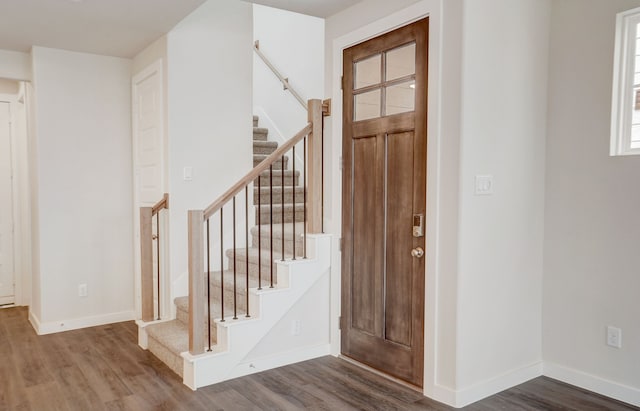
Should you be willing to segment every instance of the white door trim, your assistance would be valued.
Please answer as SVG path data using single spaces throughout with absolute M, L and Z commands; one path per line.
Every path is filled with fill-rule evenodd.
M 163 59 L 158 59 L 132 77 L 132 151 L 134 191 L 133 196 L 134 218 L 134 229 L 133 238 L 135 273 L 135 300 L 136 318 L 141 318 L 141 305 L 140 254 L 139 231 L 140 226 L 139 217 L 140 200 L 139 195 L 139 177 L 138 150 L 139 136 L 137 130 L 138 120 L 136 114 L 138 92 L 136 86 L 152 76 L 157 75 L 159 79 L 159 107 L 160 113 L 158 126 L 162 140 L 160 157 L 161 161 L 160 179 L 163 192 L 168 192 L 167 163 L 167 155 L 168 149 L 165 122 L 165 84 L 163 74 Z M 167 241 L 162 241 L 161 256 L 161 270 L 160 274 L 161 280 L 160 284 L 161 304 L 160 311 L 163 319 L 171 316 L 170 287 L 169 262 L 169 234 L 168 213 L 165 212 L 160 221 L 161 236 Z M 153 204 L 144 204 L 148 207 Z M 160 196 L 157 201 L 161 200 Z
M 28 161 L 27 148 L 27 129 L 26 106 L 22 111 L 18 109 L 18 104 L 24 104 L 25 100 L 22 96 L 25 92 L 23 85 L 18 95 L 0 94 L 0 102 L 9 103 L 10 117 L 11 121 L 10 130 L 11 159 L 12 175 L 12 207 L 13 233 L 12 237 L 14 288 L 13 304 L 18 305 L 30 305 L 30 275 L 29 264 L 31 260 L 29 238 L 30 205 L 28 194 L 28 179 L 23 171 L 28 169 L 26 162 Z M 0 304 L 5 304 L 10 301 L 4 298 Z M 22 112 L 23 119 L 17 119 Z M 17 127 L 22 120 L 22 127 Z

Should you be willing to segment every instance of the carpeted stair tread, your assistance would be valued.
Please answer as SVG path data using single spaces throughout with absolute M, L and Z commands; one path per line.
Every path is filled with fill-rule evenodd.
M 274 225 L 278 224 L 279 226 L 283 221 L 283 208 L 284 210 L 284 222 L 287 223 L 293 222 L 295 217 L 295 222 L 303 222 L 305 217 L 304 213 L 305 207 L 304 203 L 299 203 L 293 204 L 285 202 L 284 206 L 279 203 L 274 203 L 272 207 L 270 204 L 261 205 L 260 207 L 256 206 L 255 224 L 260 224 L 262 225 L 269 224 L 272 220 Z
M 244 263 L 246 260 L 247 251 L 248 249 L 249 261 L 250 265 L 257 265 L 259 253 L 258 248 L 250 247 L 249 249 L 243 248 L 236 248 L 236 260 L 240 263 Z M 263 267 L 269 267 L 271 262 L 270 253 L 263 249 L 261 253 L 261 263 Z M 231 250 L 226 250 L 225 254 L 231 264 L 233 258 L 233 249 L 229 249 Z M 277 262 L 282 261 L 282 253 L 274 253 L 274 263 Z M 292 258 L 292 254 L 285 252 L 284 259 L 288 260 Z M 256 274 L 251 273 L 252 276 Z M 241 273 L 244 275 L 244 272 Z
M 284 231 L 285 238 L 291 238 L 293 232 L 293 228 L 294 224 L 290 223 L 285 223 L 284 225 L 280 224 L 274 224 L 272 228 L 270 224 L 266 224 L 253 226 L 250 230 L 251 235 L 257 237 L 258 233 L 265 238 L 270 236 L 271 232 L 273 232 L 273 239 L 281 239 Z M 303 232 L 304 228 L 304 223 L 300 222 L 295 223 L 295 228 L 296 236 L 301 236 Z
M 274 204 L 278 204 L 282 202 L 282 196 L 284 191 L 284 198 L 285 203 L 291 203 L 295 200 L 296 203 L 304 203 L 304 188 L 300 186 L 284 186 L 284 190 L 282 186 L 273 186 L 273 194 L 271 194 L 268 187 L 261 187 L 258 192 L 257 184 L 254 189 L 253 202 L 255 206 L 268 204 L 272 201 Z M 294 196 L 294 189 L 295 191 L 295 199 Z M 260 197 L 258 194 L 260 192 Z
M 254 167 L 258 165 L 268 157 L 268 155 L 264 154 L 254 154 L 253 157 L 253 161 Z M 282 159 L 279 159 L 273 163 L 273 168 L 276 170 L 281 170 L 282 168 Z M 284 156 L 284 167 L 286 171 L 288 168 L 288 164 L 289 160 L 288 156 Z
M 159 342 L 169 350 L 176 354 L 180 354 L 181 352 L 188 351 L 188 327 L 183 323 L 176 320 L 171 320 L 171 321 L 154 324 L 147 326 L 146 329 L 148 336 Z
M 256 248 L 259 246 L 264 250 L 270 250 L 271 240 L 271 224 L 263 224 L 259 226 L 255 226 L 250 229 L 250 233 L 252 237 L 252 246 Z M 303 237 L 304 227 L 304 222 L 299 222 L 295 224 L 295 252 L 298 257 L 304 255 L 304 241 Z M 285 223 L 284 226 L 285 253 L 293 255 L 293 248 L 294 241 L 293 234 L 293 223 Z M 273 223 L 273 238 L 274 252 L 281 255 L 282 247 L 282 241 L 283 225 L 278 223 Z M 260 233 L 260 243 L 258 240 L 258 233 Z
M 258 179 L 254 180 L 254 186 L 268 187 L 271 183 L 273 187 L 292 186 L 297 186 L 299 182 L 300 178 L 300 173 L 297 169 L 294 174 L 294 172 L 290 170 L 284 170 L 284 176 L 280 169 L 274 169 L 272 172 L 272 183 L 270 180 L 270 172 L 268 169 L 259 175 L 260 183 L 258 183 Z
M 274 141 L 265 141 L 253 140 L 253 154 L 270 154 L 274 152 L 278 147 L 278 143 Z
M 266 128 L 258 127 L 254 126 L 253 129 L 253 138 L 255 142 L 257 140 L 262 141 L 267 141 L 268 135 L 268 129 Z

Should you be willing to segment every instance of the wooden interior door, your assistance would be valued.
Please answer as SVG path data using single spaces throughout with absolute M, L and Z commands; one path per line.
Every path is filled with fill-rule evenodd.
M 140 241 L 140 207 L 151 207 L 163 198 L 166 186 L 165 171 L 164 106 L 164 86 L 161 61 L 157 61 L 133 77 L 132 84 L 133 103 L 132 108 L 133 137 L 134 183 L 134 210 L 135 248 L 136 286 L 137 290 L 141 289 L 139 270 L 141 266 Z M 153 314 L 163 318 L 170 314 L 169 280 L 166 270 L 168 266 L 168 250 L 166 249 L 168 242 L 164 241 L 159 248 L 161 261 L 160 268 L 160 295 L 154 294 L 154 307 L 158 307 L 161 312 Z M 136 295 L 136 312 L 141 316 L 141 292 L 137 291 Z M 160 226 L 159 230 L 163 233 L 167 233 L 166 219 L 160 221 Z M 153 262 L 153 273 L 158 272 L 157 259 L 154 255 Z M 153 289 L 158 290 L 158 277 L 153 275 Z M 153 218 L 153 232 L 158 233 L 157 219 Z M 157 253 L 156 244 L 154 243 L 154 253 Z M 158 297 L 162 306 L 158 306 Z
M 343 222 L 341 351 L 344 355 L 419 387 L 423 385 L 425 266 L 424 256 L 425 240 L 426 183 L 428 18 L 344 50 L 343 67 Z

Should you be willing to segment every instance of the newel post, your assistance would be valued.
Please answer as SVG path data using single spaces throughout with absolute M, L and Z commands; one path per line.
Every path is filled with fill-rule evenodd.
M 204 239 L 203 230 L 204 212 L 201 210 L 189 210 L 188 215 L 188 252 L 189 284 L 189 352 L 194 355 L 200 354 L 204 353 L 205 323 L 204 311 L 205 301 L 203 284 L 205 284 L 204 275 Z
M 313 99 L 308 101 L 308 120 L 312 125 L 312 130 L 309 136 L 308 165 L 308 204 L 307 229 L 309 233 L 322 233 L 323 204 L 323 126 L 322 101 L 318 99 Z
M 142 320 L 146 322 L 154 320 L 154 306 L 153 263 L 153 245 L 152 222 L 152 207 L 140 207 L 140 235 L 141 257 L 141 302 Z

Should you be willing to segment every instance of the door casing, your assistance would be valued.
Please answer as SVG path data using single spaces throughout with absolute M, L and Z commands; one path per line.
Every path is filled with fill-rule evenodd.
M 436 340 L 449 341 L 447 336 L 438 337 L 439 321 L 448 316 L 442 313 L 438 314 L 438 307 L 444 307 L 437 299 L 442 285 L 438 286 L 440 267 L 451 263 L 449 259 L 439 257 L 450 241 L 438 234 L 444 218 L 444 223 L 448 223 L 451 217 L 442 213 L 446 206 L 453 207 L 452 199 L 443 188 L 449 186 L 456 191 L 458 175 L 442 168 L 442 158 L 456 155 L 455 145 L 444 145 L 440 137 L 442 133 L 454 135 L 458 131 L 457 123 L 445 122 L 442 111 L 458 103 L 460 98 L 453 96 L 440 107 L 443 100 L 441 93 L 444 82 L 455 89 L 455 76 L 445 78 L 442 74 L 443 70 L 455 71 L 461 62 L 457 58 L 443 60 L 442 5 L 438 0 L 423 0 L 413 5 L 385 15 L 374 21 L 356 28 L 334 39 L 331 47 L 332 61 L 331 78 L 332 116 L 328 122 L 327 137 L 330 142 L 326 168 L 327 180 L 333 188 L 329 199 L 327 221 L 330 232 L 339 233 L 342 227 L 341 215 L 342 205 L 341 183 L 342 141 L 342 92 L 340 82 L 342 71 L 342 52 L 346 48 L 426 17 L 430 17 L 429 54 L 430 67 L 428 84 L 429 90 L 428 104 L 430 108 L 428 115 L 428 149 L 427 188 L 430 194 L 427 200 L 426 224 L 430 231 L 427 239 L 425 309 L 425 363 L 424 394 L 448 402 L 446 394 L 438 387 L 436 363 L 449 364 L 448 352 L 439 349 Z M 331 291 L 331 323 L 330 352 L 337 357 L 340 353 L 341 271 L 341 239 L 336 235 L 332 248 Z
M 162 199 L 163 194 L 167 191 L 167 162 L 166 158 L 167 150 L 167 141 L 165 133 L 165 86 L 163 74 L 163 61 L 159 59 L 135 75 L 132 79 L 132 120 L 133 170 L 134 194 L 133 198 L 134 232 L 134 259 L 135 268 L 136 308 L 137 318 L 141 318 L 141 283 L 140 272 L 141 268 L 140 241 L 140 207 L 151 206 Z M 160 147 L 155 159 L 157 161 L 158 167 L 155 183 L 157 187 L 155 194 L 141 199 L 141 179 L 140 146 L 142 142 L 142 137 L 139 132 L 139 120 L 138 115 L 139 105 L 139 87 L 150 84 L 154 87 L 158 100 L 156 101 L 158 112 L 154 121 L 154 126 L 157 130 Z M 161 318 L 170 317 L 173 304 L 170 301 L 169 254 L 168 218 L 160 218 L 160 228 L 162 239 L 160 253 L 160 297 L 161 301 L 160 312 Z M 168 214 L 165 210 L 162 214 Z
M 365 60 L 383 50 L 393 50 L 411 41 L 416 42 L 415 107 L 413 112 L 385 117 L 364 121 L 346 120 L 354 114 L 347 108 L 352 106 L 353 100 L 349 98 L 353 79 L 351 66 L 345 69 L 343 85 L 346 101 L 343 107 L 343 155 L 348 155 L 344 159 L 342 205 L 343 213 L 342 220 L 344 241 L 342 251 L 342 296 L 343 300 L 341 324 L 342 334 L 341 350 L 347 355 L 420 387 L 423 385 L 424 347 L 424 262 L 419 259 L 411 258 L 409 252 L 412 247 L 426 247 L 425 238 L 411 238 L 411 214 L 419 213 L 424 215 L 426 204 L 426 171 L 428 55 L 429 22 L 426 18 L 356 45 L 360 48 L 350 48 L 349 53 L 354 61 Z M 387 229 L 374 229 L 366 220 L 370 219 L 353 213 L 357 207 L 351 204 L 351 190 L 356 190 L 356 181 L 366 185 L 384 181 L 385 187 L 381 193 L 378 184 L 361 193 L 367 196 L 366 207 L 372 213 L 371 217 L 385 218 L 379 222 L 387 226 L 386 207 L 381 210 L 373 211 L 389 200 L 389 210 L 401 211 L 401 220 L 396 223 L 390 220 L 394 242 L 386 244 Z M 395 167 L 387 168 L 386 153 L 393 153 L 392 140 L 404 147 L 402 157 L 411 156 L 413 173 L 402 177 L 397 183 L 406 186 L 402 191 L 413 197 L 412 201 L 397 201 L 398 196 L 387 197 L 386 180 L 395 174 Z M 359 155 L 367 152 L 374 157 L 369 161 L 384 164 L 384 171 L 377 166 L 363 171 L 352 163 L 350 152 L 355 156 L 365 147 L 369 147 Z M 405 291 L 411 294 L 409 306 L 399 294 L 394 297 L 397 286 L 387 286 L 384 278 L 393 278 L 402 272 L 413 273 L 408 277 L 403 277 Z M 351 310 L 360 306 L 367 298 L 372 298 L 373 312 L 379 312 L 373 317 L 367 314 L 363 305 L 360 310 L 365 317 L 355 316 L 353 321 L 366 321 L 361 324 L 351 323 Z M 397 251 L 389 255 L 395 263 L 388 267 L 386 261 L 376 250 L 379 245 L 387 253 L 386 247 Z M 360 296 L 361 292 L 353 282 L 358 279 L 366 282 L 375 281 L 367 286 L 369 297 Z M 353 265 L 356 254 L 360 255 L 369 253 L 369 257 L 361 261 L 365 267 Z M 395 326 L 396 322 L 384 319 L 395 317 L 406 324 L 403 329 Z M 368 234 L 354 235 L 351 224 L 365 230 Z M 385 310 L 382 300 L 392 302 Z M 406 160 L 397 164 L 401 169 L 405 168 Z M 393 193 L 395 184 L 391 183 L 388 193 Z M 394 245 L 399 240 L 403 245 L 399 249 Z M 411 312 L 399 316 L 397 310 Z M 398 273 L 396 263 L 403 266 Z M 385 274 L 390 266 L 391 270 L 389 277 Z M 343 333 L 350 329 L 348 339 Z M 355 275 L 359 272 L 376 274 Z M 420 67 L 419 61 L 424 61 L 425 66 Z M 406 247 L 407 260 L 403 259 Z M 410 129 L 414 131 L 409 133 L 403 132 Z M 385 357 L 391 355 L 395 360 Z M 411 146 L 405 145 L 411 140 Z M 351 173 L 348 177 L 345 172 Z

